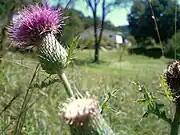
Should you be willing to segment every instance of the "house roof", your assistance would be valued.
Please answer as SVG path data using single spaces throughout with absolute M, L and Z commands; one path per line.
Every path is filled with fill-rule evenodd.
M 80 35 L 82 39 L 87 38 L 88 38 L 94 35 L 94 28 L 92 27 L 89 28 L 84 31 L 85 32 L 80 33 Z M 103 31 L 103 35 L 109 36 L 110 35 L 114 36 L 118 33 L 116 31 L 108 30 L 109 29 L 104 29 Z M 100 29 L 101 28 L 97 29 L 97 34 L 99 34 L 100 30 Z

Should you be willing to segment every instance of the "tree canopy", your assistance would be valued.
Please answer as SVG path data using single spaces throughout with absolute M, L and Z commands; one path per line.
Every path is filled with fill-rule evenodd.
M 156 40 L 155 41 L 159 42 L 158 39 L 156 28 L 153 19 L 156 18 L 156 20 L 158 27 L 161 39 L 161 40 L 166 42 L 169 39 L 167 38 L 171 38 L 174 33 L 175 23 L 175 10 L 176 4 L 177 6 L 177 30 L 179 30 L 180 28 L 180 9 L 179 5 L 177 5 L 176 1 L 174 0 L 155 0 L 151 1 L 152 9 L 154 13 L 155 16 L 152 15 L 152 14 L 148 0 L 134 0 L 131 10 L 130 14 L 128 15 L 129 27 L 131 29 L 131 33 L 136 39 L 139 42 L 143 40 L 148 37 L 151 37 Z

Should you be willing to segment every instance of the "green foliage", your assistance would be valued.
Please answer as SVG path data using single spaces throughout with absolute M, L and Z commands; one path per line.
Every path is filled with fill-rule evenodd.
M 113 41 L 113 39 L 112 41 L 109 37 L 105 36 L 102 36 L 101 43 L 100 45 L 107 49 L 111 49 L 115 48 L 116 45 L 115 44 Z
M 132 45 L 133 46 L 137 46 L 137 44 L 136 40 L 134 36 L 128 36 L 127 39 Z
M 93 54 L 93 50 L 85 50 L 83 51 L 79 51 L 76 56 L 78 63 L 73 67 L 68 67 L 66 72 L 72 84 L 76 84 L 78 89 L 82 90 L 82 94 L 88 90 L 90 94 L 95 95 L 103 104 L 105 92 L 113 94 L 113 90 L 117 90 L 116 98 L 111 98 L 107 104 L 115 110 L 119 111 L 117 112 L 105 108 L 103 115 L 106 120 L 117 134 L 126 135 L 162 135 L 170 133 L 165 122 L 159 123 L 154 117 L 150 117 L 148 121 L 143 121 L 139 122 L 142 116 L 142 108 L 135 102 L 137 93 L 132 87 L 130 81 L 135 80 L 145 83 L 148 89 L 155 90 L 158 79 L 157 75 L 161 73 L 169 59 L 157 59 L 155 60 L 147 57 L 132 55 L 131 57 L 124 53 L 123 60 L 124 61 L 118 62 L 119 56 L 116 51 L 101 52 L 102 56 L 101 58 L 103 62 L 99 64 L 90 63 L 91 58 L 89 54 Z M 28 109 L 23 130 L 23 135 L 60 135 L 58 134 L 69 135 L 68 127 L 64 125 L 64 121 L 60 118 L 59 114 L 58 105 L 65 101 L 66 95 L 62 84 L 58 83 L 49 84 L 58 77 L 54 76 L 49 77 L 44 71 L 40 70 L 32 86 L 35 87 L 33 93 L 32 97 L 28 105 Z M 0 74 L 0 85 L 6 89 L 1 89 L 0 94 L 0 110 L 3 110 L 4 108 L 15 95 L 20 92 L 22 94 L 17 98 L 16 98 L 8 108 L 0 117 L 0 130 L 10 124 L 10 125 L 4 132 L 4 134 L 9 135 L 13 134 L 17 118 L 27 86 L 37 63 L 36 59 L 32 58 L 25 54 L 13 53 L 8 52 L 5 56 L 0 66 L 0 70 L 2 74 Z M 1 79 L 5 81 L 2 83 L 1 84 Z M 164 97 L 160 98 L 164 100 Z
M 42 82 L 39 83 L 35 82 L 31 87 L 33 89 L 33 88 L 37 88 L 37 89 L 43 89 L 43 88 L 46 88 L 51 85 L 57 82 L 60 82 L 60 79 L 57 79 L 57 78 L 50 78 L 50 76 L 49 76 L 43 80 Z M 50 79 L 49 78 L 50 78 Z
M 167 57 L 174 58 L 175 54 L 175 48 L 177 53 L 176 55 L 178 55 L 175 57 L 180 58 L 180 32 L 177 32 L 175 36 L 174 34 L 173 37 L 169 39 L 165 47 L 165 53 Z M 175 41 L 175 37 L 176 39 L 176 44 Z
M 85 39 L 80 39 L 80 43 L 79 41 L 80 47 L 79 45 L 80 48 L 89 49 L 93 49 L 94 47 L 94 38 L 92 35 L 92 37 Z
M 162 51 L 160 47 L 145 47 L 147 48 L 143 47 L 130 47 L 132 48 L 128 48 L 129 55 L 130 54 L 135 54 L 149 56 L 147 57 L 160 58 L 162 55 Z
M 71 43 L 69 48 L 68 49 L 67 63 L 65 64 L 67 65 L 74 59 L 75 51 L 79 43 L 79 37 L 75 37 L 77 38 L 74 38 L 72 43 Z
M 72 8 L 70 9 L 68 9 L 65 13 L 65 15 L 69 16 L 69 18 L 65 20 L 65 24 L 66 24 L 64 27 L 63 31 L 63 35 L 59 36 L 59 40 L 64 43 L 67 44 L 73 43 L 72 42 L 74 37 L 76 36 L 85 30 L 93 26 L 93 18 L 84 16 L 84 14 L 83 13 Z M 116 30 L 115 26 L 113 26 L 108 20 L 106 23 L 105 21 L 104 28 L 106 28 L 112 30 Z M 99 24 L 102 21 L 99 18 L 97 20 Z
M 114 95 L 118 92 L 117 91 L 113 91 L 112 93 L 109 92 L 106 94 L 102 104 L 101 105 L 101 115 L 105 109 L 109 109 L 114 110 L 109 106 L 111 105 L 108 105 L 109 100 L 110 100 L 115 97 L 117 97 Z
M 59 37 L 61 42 L 65 43 L 66 44 L 71 44 L 73 40 L 74 37 L 80 33 L 83 32 L 84 28 L 84 24 L 82 20 L 83 17 L 84 19 L 84 17 L 83 13 L 74 9 L 70 9 L 66 11 L 65 14 L 65 15 L 69 16 L 69 18 L 65 20 L 65 24 L 67 25 L 64 26 L 62 38 L 61 36 Z
M 172 121 L 170 118 L 167 117 L 164 107 L 165 109 L 165 105 L 161 103 L 158 103 L 157 101 L 157 97 L 154 96 L 152 92 L 148 92 L 146 88 L 145 87 L 145 86 L 138 84 L 140 83 L 135 83 L 134 81 L 134 84 L 136 87 L 138 91 L 141 95 L 142 96 L 138 99 L 138 103 L 143 104 L 145 105 L 147 110 L 145 112 L 143 115 L 143 118 L 145 118 L 149 116 L 149 114 L 153 114 L 157 116 L 158 118 L 163 120 L 169 123 L 170 125 Z
M 171 92 L 163 76 L 160 76 L 160 82 L 162 86 L 162 87 L 164 90 L 164 92 L 167 98 L 171 101 L 173 100 L 173 97 Z
M 13 2 L 14 4 L 14 1 L 12 0 L 7 0 L 5 1 L 0 1 L 0 17 L 8 13 L 12 5 Z
M 152 47 L 156 46 L 156 44 L 155 40 L 151 37 L 147 37 L 144 41 L 141 42 L 141 45 L 147 47 Z
M 129 26 L 131 30 L 131 34 L 135 37 L 138 42 L 140 42 L 147 38 L 148 37 L 152 37 L 157 42 L 159 42 L 155 26 L 150 7 L 148 3 L 148 0 L 147 1 L 141 0 L 135 0 L 133 3 L 130 14 L 128 16 Z M 158 25 L 161 38 L 162 41 L 167 41 L 174 33 L 174 19 L 175 3 L 177 3 L 173 0 L 152 0 L 152 6 L 156 19 Z M 180 16 L 178 16 L 177 20 L 177 24 L 179 24 L 180 18 L 179 19 Z M 180 9 L 178 5 L 178 14 L 180 13 Z M 180 25 L 178 25 L 176 30 L 180 29 Z

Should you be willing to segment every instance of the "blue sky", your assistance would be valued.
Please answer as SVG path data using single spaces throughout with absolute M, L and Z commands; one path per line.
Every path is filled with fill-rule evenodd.
M 111 13 L 109 13 L 106 19 L 106 20 L 110 20 L 112 24 L 116 25 L 114 26 L 124 25 L 128 25 L 127 16 L 127 15 L 130 11 L 130 7 L 125 8 L 121 7 L 123 8 L 118 8 L 114 9 Z M 81 11 L 87 16 L 92 16 L 92 14 L 90 10 L 90 9 L 87 8 L 86 3 L 81 0 L 82 1 L 79 1 L 77 2 L 75 7 L 76 9 Z M 180 0 L 178 0 L 179 2 L 180 4 Z M 112 0 L 108 0 L 110 1 Z

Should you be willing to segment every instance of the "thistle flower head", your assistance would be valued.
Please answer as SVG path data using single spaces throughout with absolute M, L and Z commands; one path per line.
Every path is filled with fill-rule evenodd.
M 180 61 L 175 61 L 171 63 L 170 63 L 167 68 L 164 74 L 165 76 L 166 81 L 168 85 L 171 90 L 172 94 L 173 94 L 174 98 L 176 98 L 180 96 Z
M 100 114 L 99 108 L 98 101 L 94 100 L 96 99 L 86 98 L 82 98 L 74 99 L 76 98 L 72 98 L 68 100 L 68 102 L 63 104 L 63 108 L 62 110 L 63 116 L 69 125 L 73 125 L 74 124 L 78 125 L 83 126 L 84 122 L 86 122 L 90 119 L 91 119 L 97 115 Z
M 45 33 L 50 32 L 56 34 L 54 33 L 58 33 L 60 28 L 62 27 L 64 18 L 63 19 L 61 10 L 54 10 L 47 7 L 36 4 L 37 5 L 31 5 L 19 12 L 15 15 L 8 30 L 10 37 L 12 40 L 19 44 L 32 44 L 30 45 L 37 43 L 37 41 L 41 40 L 41 39 L 44 34 Z

